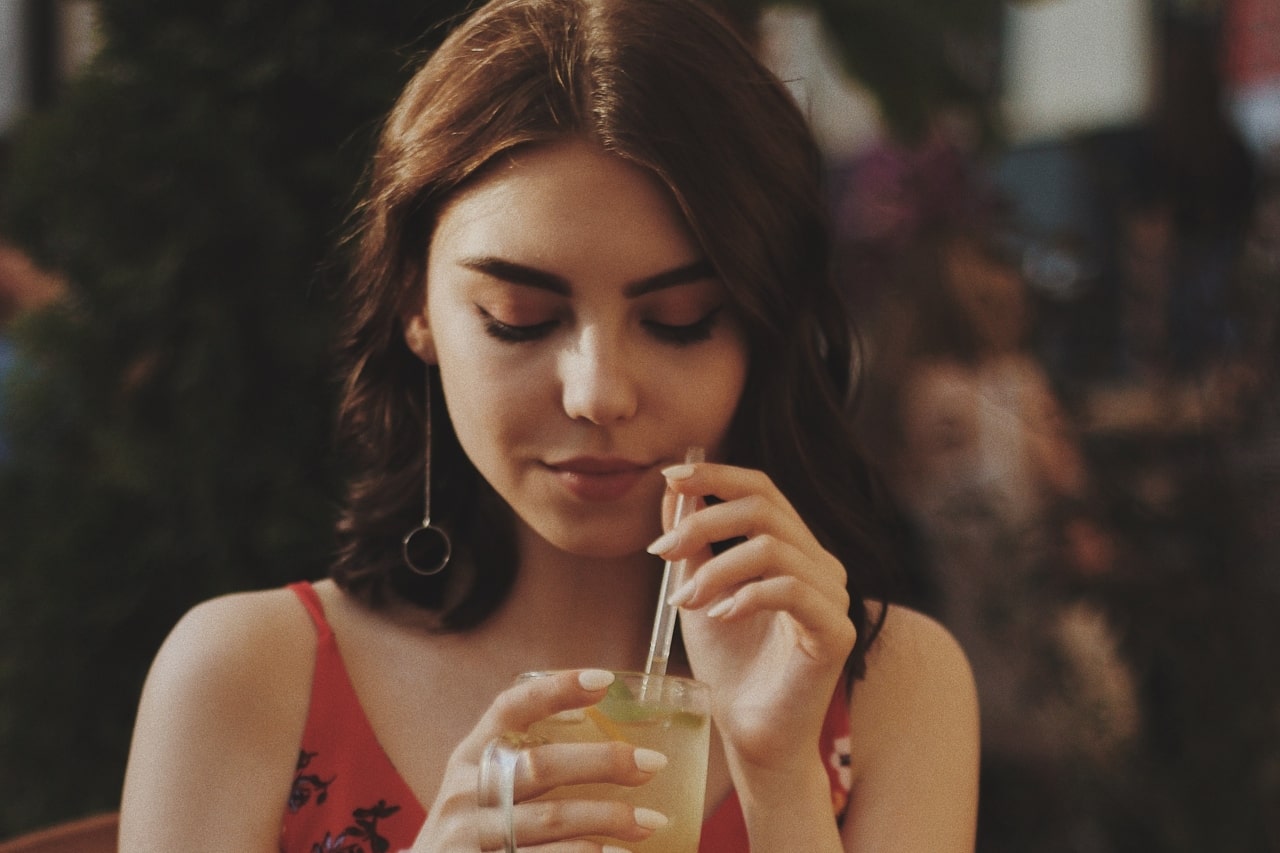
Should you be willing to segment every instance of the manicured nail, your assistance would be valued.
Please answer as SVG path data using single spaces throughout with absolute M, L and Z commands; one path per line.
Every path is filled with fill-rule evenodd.
M 734 598 L 731 596 L 721 600 L 712 606 L 706 611 L 706 615 L 711 618 L 717 618 L 726 614 L 733 609 L 735 602 Z
M 695 471 L 695 465 L 684 463 L 686 464 L 679 464 L 662 469 L 661 473 L 666 479 L 676 481 L 687 479 L 692 476 Z
M 581 687 L 586 690 L 593 691 L 604 689 L 614 682 L 615 678 L 614 674 L 610 671 L 595 669 L 589 669 L 581 671 L 578 677 L 578 681 Z
M 655 772 L 665 767 L 668 763 L 668 757 L 657 751 L 645 748 L 637 748 L 634 752 L 634 758 L 637 768 L 645 772 Z
M 635 808 L 635 820 L 638 825 L 645 829 L 656 830 L 660 829 L 667 825 L 669 821 L 667 817 L 661 813 L 651 809 L 640 807 Z
M 658 555 L 672 548 L 677 542 L 679 537 L 674 529 L 665 533 L 648 546 L 647 551 L 651 554 Z
M 695 591 L 695 585 L 691 579 L 682 585 L 668 597 L 668 605 L 677 607 L 681 606 L 688 602 L 693 596 Z

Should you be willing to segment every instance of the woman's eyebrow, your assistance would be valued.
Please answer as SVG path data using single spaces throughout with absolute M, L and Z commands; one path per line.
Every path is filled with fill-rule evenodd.
M 508 283 L 544 290 L 563 296 L 569 296 L 572 290 L 566 279 L 558 275 L 526 265 L 490 256 L 461 258 L 457 265 Z
M 628 285 L 623 292 L 628 297 L 633 298 L 664 289 L 718 277 L 714 267 L 707 259 L 700 259 L 693 262 L 650 276 Z
M 458 265 L 511 284 L 535 288 L 568 297 L 572 294 L 572 289 L 567 279 L 549 271 L 492 256 L 480 256 L 460 259 Z M 707 259 L 699 259 L 690 263 L 649 276 L 627 285 L 623 293 L 628 297 L 633 298 L 664 289 L 718 277 L 714 267 Z

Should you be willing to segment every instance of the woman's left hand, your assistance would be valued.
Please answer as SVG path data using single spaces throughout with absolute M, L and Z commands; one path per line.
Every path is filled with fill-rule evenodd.
M 694 511 L 655 543 L 651 550 L 670 560 L 688 559 L 684 583 L 673 590 L 671 600 L 681 606 L 684 644 L 695 676 L 713 686 L 715 718 L 729 755 L 756 768 L 782 769 L 785 763 L 810 758 L 837 680 L 857 637 L 848 613 L 845 566 L 823 548 L 789 502 L 765 473 L 721 464 L 702 463 L 665 469 L 669 489 L 665 515 L 671 519 L 675 495 L 684 495 L 686 501 L 714 496 L 721 501 Z M 744 540 L 713 557 L 710 544 L 740 538 Z

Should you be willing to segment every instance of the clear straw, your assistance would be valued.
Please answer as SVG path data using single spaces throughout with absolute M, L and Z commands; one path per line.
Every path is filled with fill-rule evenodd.
M 677 562 L 666 561 L 659 593 L 653 631 L 645 671 L 646 676 L 665 676 L 679 609 L 667 603 L 673 587 L 683 581 L 687 561 L 682 559 Z M 679 524 L 687 514 L 693 511 L 697 499 L 688 499 L 681 493 L 677 498 L 672 528 Z M 685 464 L 695 464 L 705 461 L 705 451 L 700 447 L 690 447 L 686 453 Z

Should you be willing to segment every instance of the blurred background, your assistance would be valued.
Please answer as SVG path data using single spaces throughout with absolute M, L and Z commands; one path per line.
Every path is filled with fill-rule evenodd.
M 938 616 L 957 635 L 973 662 L 984 713 L 979 851 L 1280 851 L 1280 529 L 1280 0 L 815 0 L 783 4 L 718 0 L 807 111 L 827 155 L 839 274 L 865 342 L 865 387 L 856 422 L 900 506 L 905 602 Z M 196 601 L 234 589 L 269 587 L 325 573 L 339 472 L 330 452 L 332 295 L 342 266 L 334 251 L 380 117 L 462 0 L 418 4 L 229 0 L 195 12 L 159 0 L 0 0 L 0 837 L 117 806 L 133 713 L 146 668 L 166 631 Z

